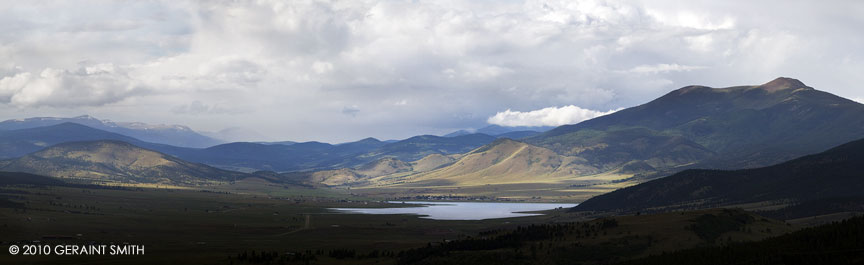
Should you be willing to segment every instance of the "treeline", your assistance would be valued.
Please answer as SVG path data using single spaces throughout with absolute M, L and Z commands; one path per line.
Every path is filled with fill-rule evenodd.
M 399 255 L 399 264 L 412 264 L 429 258 L 446 256 L 455 251 L 478 251 L 504 249 L 513 249 L 517 256 L 523 257 L 518 249 L 531 242 L 540 241 L 564 241 L 581 238 L 598 236 L 606 229 L 617 227 L 619 223 L 614 219 L 602 219 L 594 222 L 576 222 L 549 224 L 534 224 L 526 226 L 519 226 L 514 230 L 507 232 L 497 230 L 481 232 L 479 238 L 468 238 L 459 240 L 430 243 L 424 248 L 410 249 Z M 536 258 L 536 251 L 532 246 L 530 257 Z
M 397 252 L 386 250 L 374 250 L 362 252 L 354 249 L 307 250 L 302 252 L 286 252 L 281 254 L 271 250 L 247 251 L 242 252 L 228 258 L 229 264 L 310 264 L 324 258 L 344 260 L 383 259 L 397 259 L 399 264 L 408 264 L 424 261 L 431 257 L 441 257 L 448 256 L 451 252 L 472 251 L 468 255 L 483 255 L 482 251 L 490 250 L 495 251 L 505 249 L 513 251 L 501 257 L 507 259 L 516 258 L 526 260 L 535 260 L 540 252 L 551 253 L 554 242 L 566 242 L 573 239 L 588 238 L 596 237 L 606 233 L 604 230 L 617 227 L 619 223 L 614 219 L 601 219 L 596 221 L 586 222 L 576 222 L 549 224 L 534 224 L 526 226 L 519 226 L 512 230 L 490 230 L 482 232 L 476 237 L 469 237 L 459 240 L 449 240 L 428 243 L 426 247 L 406 250 Z M 595 249 L 588 252 L 596 252 Z
M 480 200 L 511 201 L 508 199 L 501 199 L 485 196 L 472 196 L 450 195 L 416 195 L 414 196 L 410 196 L 396 197 L 391 200 L 400 201 L 417 201 L 440 200 L 455 200 L 459 201 L 474 200 Z
M 864 211 L 864 196 L 852 196 L 848 197 L 839 197 L 825 198 L 816 200 L 800 202 L 793 202 L 791 206 L 769 211 L 758 212 L 761 215 L 776 219 L 786 220 L 844 212 L 860 212 Z M 790 202 L 785 203 L 790 204 Z
M 245 251 L 233 257 L 229 256 L 228 258 L 229 264 L 289 264 L 309 264 L 317 259 L 314 254 L 310 251 L 295 253 L 291 252 L 280 254 L 275 251 Z
M 285 252 L 281 254 L 273 250 L 263 251 L 259 250 L 245 251 L 233 256 L 228 257 L 229 264 L 310 264 L 315 261 L 319 260 L 319 257 L 328 257 L 334 259 L 366 259 L 389 258 L 396 258 L 404 254 L 386 250 L 374 250 L 366 252 L 360 252 L 354 249 L 350 249 L 342 248 L 343 249 L 317 250 L 307 250 L 300 252 Z
M 864 217 L 857 217 L 851 219 L 813 228 L 806 229 L 785 235 L 757 242 L 733 243 L 720 247 L 710 247 L 685 250 L 622 263 L 624 265 L 683 264 L 708 265 L 743 264 L 753 265 L 766 264 L 784 264 L 788 265 L 805 264 L 830 264 L 834 265 L 851 264 L 864 264 Z

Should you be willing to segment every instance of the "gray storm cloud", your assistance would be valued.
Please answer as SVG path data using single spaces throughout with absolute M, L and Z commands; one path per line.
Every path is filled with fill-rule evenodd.
M 721 86 L 763 83 L 779 76 L 793 76 L 816 88 L 852 98 L 864 96 L 858 86 L 864 79 L 859 73 L 864 61 L 859 48 L 864 41 L 859 29 L 864 27 L 864 2 L 840 0 L 829 5 L 811 2 L 765 1 L 552 1 L 367 1 L 137 1 L 133 2 L 71 1 L 3 2 L 0 6 L 0 109 L 0 118 L 88 113 L 113 120 L 137 120 L 184 124 L 200 130 L 217 131 L 227 127 L 247 127 L 275 139 L 342 141 L 372 136 L 385 139 L 482 127 L 489 122 L 502 125 L 571 123 L 610 110 L 637 105 L 679 87 L 694 84 Z M 566 112 L 575 108 L 586 112 Z

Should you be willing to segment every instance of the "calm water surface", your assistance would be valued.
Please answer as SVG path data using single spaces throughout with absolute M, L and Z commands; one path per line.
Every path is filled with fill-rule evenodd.
M 416 207 L 382 208 L 329 208 L 332 210 L 345 213 L 378 214 L 407 214 L 422 215 L 422 218 L 438 220 L 478 220 L 530 216 L 543 215 L 535 213 L 523 213 L 523 212 L 547 210 L 561 207 L 565 208 L 574 207 L 579 204 L 551 203 L 509 203 L 487 202 L 434 202 L 412 201 L 392 201 L 389 203 L 408 204 L 416 204 Z

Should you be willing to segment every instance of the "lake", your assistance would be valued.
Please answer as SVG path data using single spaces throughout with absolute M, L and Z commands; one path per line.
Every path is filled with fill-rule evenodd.
M 421 215 L 421 218 L 440 220 L 477 220 L 531 216 L 542 215 L 537 213 L 524 213 L 526 212 L 548 210 L 561 207 L 565 208 L 574 207 L 579 204 L 551 203 L 510 203 L 488 202 L 434 202 L 412 201 L 390 201 L 389 203 L 404 205 L 405 204 L 416 204 L 416 207 L 374 208 L 329 208 L 333 210 L 344 213 L 375 214 L 406 214 Z

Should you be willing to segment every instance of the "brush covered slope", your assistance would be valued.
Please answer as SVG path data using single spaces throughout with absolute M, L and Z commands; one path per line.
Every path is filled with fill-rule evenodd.
M 798 203 L 832 198 L 855 197 L 864 197 L 864 139 L 845 144 L 822 153 L 806 156 L 769 167 L 728 171 L 720 170 L 686 170 L 668 177 L 651 181 L 598 196 L 581 203 L 575 210 L 596 211 L 638 211 L 646 209 L 679 208 L 697 208 L 746 203 L 784 200 Z
M 15 171 L 55 177 L 100 182 L 135 183 L 159 183 L 185 185 L 197 185 L 209 183 L 236 180 L 247 177 L 247 174 L 223 170 L 196 163 L 187 162 L 171 156 L 138 147 L 125 142 L 115 141 L 92 141 L 88 142 L 74 142 L 59 144 L 20 158 L 0 162 L 0 171 Z
M 372 176 L 380 176 L 413 171 L 411 164 L 394 158 L 386 158 L 368 163 L 352 169 L 347 168 L 332 170 L 328 170 L 313 172 L 309 174 L 309 181 L 330 186 L 335 186 L 349 184 L 354 184 L 359 182 L 366 181 Z
M 484 196 L 520 199 L 546 197 L 576 200 L 583 200 L 595 195 L 639 183 L 635 175 L 655 171 L 654 166 L 659 166 L 693 163 L 699 159 L 712 155 L 710 151 L 705 150 L 681 137 L 670 137 L 661 136 L 639 138 L 633 142 L 625 143 L 643 152 L 638 154 L 622 153 L 606 153 L 611 157 L 622 160 L 617 166 L 605 166 L 595 162 L 597 157 L 558 154 L 553 150 L 506 138 L 502 138 L 458 157 L 454 156 L 449 157 L 457 160 L 421 170 L 416 166 L 410 171 L 380 175 L 367 175 L 353 180 L 352 187 L 367 189 L 371 192 L 382 192 L 400 196 L 422 193 L 428 195 Z M 644 160 L 632 159 L 639 156 L 653 156 Z M 668 146 L 671 151 L 663 152 L 656 151 Z M 616 136 L 621 134 L 609 134 Z
M 770 165 L 804 155 L 823 151 L 840 144 L 864 137 L 864 105 L 826 92 L 816 90 L 792 78 L 779 78 L 762 85 L 715 88 L 700 86 L 689 86 L 671 92 L 651 102 L 577 124 L 562 126 L 537 136 L 526 138 L 525 142 L 552 149 L 560 154 L 582 156 L 602 167 L 612 167 L 635 160 L 643 160 L 653 167 L 660 168 L 696 162 L 705 167 L 720 168 L 744 168 Z M 667 154 L 676 153 L 673 159 L 657 159 L 654 154 Z M 660 142 L 671 143 L 676 141 L 681 144 L 644 146 L 644 143 Z M 705 152 L 712 154 L 705 158 Z
M 411 182 L 440 182 L 445 181 L 457 185 L 511 184 L 520 183 L 542 183 L 555 182 L 570 179 L 574 176 L 579 176 L 600 173 L 599 169 L 590 165 L 587 161 L 579 157 L 561 156 L 548 149 L 539 147 L 508 139 L 498 139 L 493 143 L 473 151 L 465 155 L 457 161 L 448 166 L 439 169 L 409 177 Z
M 534 146 L 513 140 L 504 138 L 460 156 L 446 156 L 439 154 L 433 154 L 412 162 L 403 162 L 394 158 L 385 158 L 351 169 L 328 170 L 312 173 L 312 182 L 318 180 L 327 185 L 341 185 L 345 184 L 378 186 L 395 184 L 420 185 L 444 185 L 469 186 L 532 183 L 557 183 L 569 180 L 574 176 L 597 174 L 600 170 L 589 165 L 588 161 L 578 157 L 562 156 L 548 149 Z
M 457 156 L 453 155 L 447 156 L 439 154 L 431 154 L 421 159 L 410 162 L 404 162 L 395 158 L 384 158 L 374 161 L 352 168 L 346 168 L 311 172 L 291 173 L 287 173 L 282 175 L 306 176 L 302 178 L 304 182 L 312 184 L 323 184 L 329 186 L 353 185 L 376 184 L 388 179 L 400 179 L 400 177 L 429 171 L 445 166 L 454 162 Z

